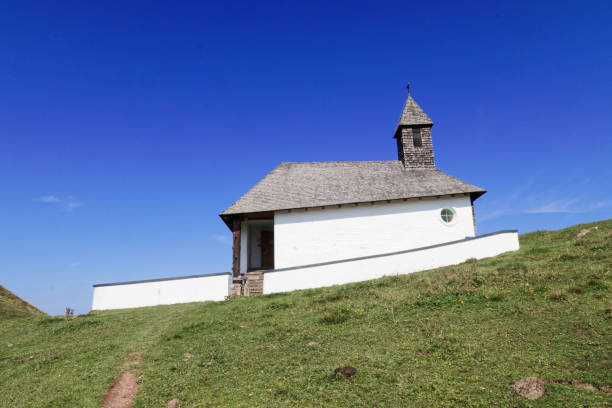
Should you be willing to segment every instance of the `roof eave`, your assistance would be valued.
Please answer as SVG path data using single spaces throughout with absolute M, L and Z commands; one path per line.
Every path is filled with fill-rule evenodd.
M 424 123 L 426 122 L 420 122 L 422 123 L 417 123 L 405 124 L 399 123 L 396 128 L 396 130 L 393 137 L 396 138 L 398 137 L 398 134 L 401 128 L 403 127 L 407 127 L 426 126 L 433 127 L 434 123 L 432 122 Z
M 220 217 L 229 229 L 232 230 L 232 222 L 231 224 L 232 219 L 232 215 L 225 214 L 221 213 L 223 214 L 219 214 Z
M 472 192 L 470 193 L 471 201 L 473 202 L 480 197 L 486 193 L 488 192 L 485 190 L 481 190 L 479 191 Z
M 473 191 L 466 191 L 451 193 L 432 194 L 428 195 L 405 197 L 398 197 L 394 198 L 373 200 L 353 201 L 341 202 L 325 203 L 314 205 L 299 207 L 288 207 L 264 210 L 250 211 L 231 213 L 225 213 L 218 214 L 231 229 L 230 224 L 232 217 L 265 212 L 270 212 L 294 210 L 299 210 L 315 208 L 348 205 L 355 205 L 371 203 L 378 203 L 401 200 L 411 200 L 427 198 L 437 198 L 445 196 L 468 195 L 472 198 L 472 202 L 488 191 L 485 190 L 475 190 Z

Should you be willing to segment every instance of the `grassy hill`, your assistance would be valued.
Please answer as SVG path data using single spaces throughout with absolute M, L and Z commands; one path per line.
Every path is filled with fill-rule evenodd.
M 572 382 L 588 383 L 598 388 L 612 383 L 612 220 L 555 231 L 522 234 L 520 252 L 431 271 L 335 287 L 226 301 L 92 313 L 69 320 L 62 317 L 34 317 L 0 322 L 0 406 L 19 407 L 97 407 L 126 361 L 140 355 L 142 361 L 136 365 L 142 384 L 135 401 L 135 407 L 162 407 L 173 398 L 181 399 L 181 407 L 316 407 L 493 407 L 612 407 L 612 395 L 571 386 Z M 508 386 L 526 376 L 537 376 L 545 380 L 548 394 L 533 402 L 520 398 Z M 357 368 L 356 376 L 330 378 L 335 366 L 351 365 Z M 581 228 L 599 226 L 579 241 L 575 237 Z
M 29 303 L 18 297 L 7 289 L 0 285 L 0 321 L 13 318 L 30 316 L 35 315 L 44 315 L 46 314 Z

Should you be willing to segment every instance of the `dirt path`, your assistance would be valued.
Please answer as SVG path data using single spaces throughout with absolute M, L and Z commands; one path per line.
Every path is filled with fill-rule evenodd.
M 128 371 L 122 373 L 113 386 L 108 392 L 104 400 L 103 405 L 104 408 L 127 408 L 132 407 L 132 402 L 137 393 L 139 386 L 140 386 L 137 381 L 138 377 L 137 373 L 133 371 Z
M 154 321 L 142 332 L 139 342 L 139 347 L 141 351 L 130 353 L 127 361 L 123 364 L 124 369 L 107 393 L 102 402 L 102 408 L 130 408 L 141 384 L 138 372 L 138 366 L 142 361 L 144 352 L 156 342 L 164 331 L 171 323 L 175 319 L 181 314 L 177 311 Z
M 113 385 L 108 391 L 103 401 L 102 408 L 131 408 L 133 400 L 137 393 L 140 386 L 138 379 L 138 373 L 135 367 L 142 361 L 142 355 L 138 353 L 134 353 L 131 360 L 125 363 L 126 371 L 122 372 Z

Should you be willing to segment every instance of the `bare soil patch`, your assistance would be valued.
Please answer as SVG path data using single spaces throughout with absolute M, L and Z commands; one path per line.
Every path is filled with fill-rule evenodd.
M 585 229 L 583 229 L 577 234 L 576 239 L 578 240 L 582 238 L 592 230 L 597 230 L 600 228 L 597 226 L 594 227 Z
M 516 393 L 522 397 L 530 400 L 534 400 L 539 398 L 543 396 L 546 392 L 545 384 L 543 380 L 537 377 L 527 377 L 519 380 L 514 384 L 512 386 Z
M 180 400 L 176 398 L 173 399 L 167 402 L 166 407 L 167 408 L 175 408 L 179 407 L 180 403 Z
M 137 371 L 134 369 L 129 369 L 129 370 L 122 372 L 113 385 L 108 391 L 103 401 L 103 408 L 128 408 L 132 407 L 132 402 L 138 391 L 140 385 Z M 140 362 L 142 358 L 141 353 L 133 353 L 129 356 L 132 358 L 123 365 L 127 368 L 130 368 Z
M 554 383 L 569 386 L 593 392 L 597 392 L 599 391 L 608 394 L 612 394 L 612 386 L 603 385 L 598 388 L 592 384 L 588 383 L 584 383 L 577 381 L 571 381 L 571 382 L 564 380 L 556 380 L 552 382 Z
M 598 391 L 596 387 L 595 387 L 591 384 L 587 383 L 583 383 L 575 381 L 571 383 L 571 385 L 577 388 L 580 388 L 589 391 Z
M 140 384 L 138 384 L 138 375 L 134 370 L 123 372 L 115 382 L 112 388 L 108 392 L 104 400 L 103 405 L 104 408 L 127 408 L 132 407 L 133 400 L 137 393 Z

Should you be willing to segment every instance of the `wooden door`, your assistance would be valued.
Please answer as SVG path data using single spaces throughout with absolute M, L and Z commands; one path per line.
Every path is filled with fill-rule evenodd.
M 261 231 L 261 245 L 260 243 L 261 251 L 261 265 L 262 269 L 274 269 L 274 246 L 273 231 Z

